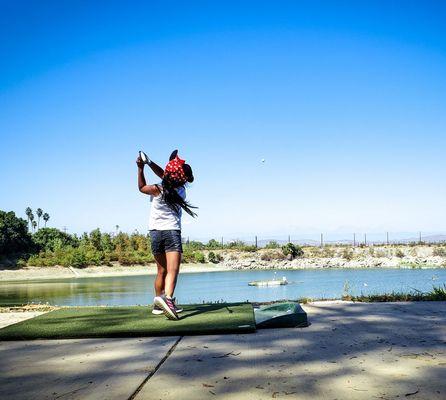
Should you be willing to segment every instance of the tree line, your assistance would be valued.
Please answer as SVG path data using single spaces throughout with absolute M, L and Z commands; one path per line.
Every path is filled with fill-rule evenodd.
M 0 263 L 6 259 L 14 259 L 19 266 L 60 266 L 84 267 L 90 265 L 112 265 L 117 262 L 122 265 L 143 264 L 154 263 L 149 235 L 136 232 L 130 234 L 119 231 L 119 226 L 115 225 L 116 231 L 112 233 L 102 232 L 98 229 L 78 235 L 67 233 L 55 228 L 46 227 L 49 217 L 49 213 L 44 213 L 40 208 L 36 210 L 37 222 L 32 211 L 29 207 L 24 211 L 28 220 L 16 216 L 14 212 L 0 211 Z M 252 252 L 258 251 L 256 247 L 239 240 L 224 244 L 212 238 L 206 243 L 195 241 L 187 241 L 183 246 L 183 262 L 202 263 L 206 262 L 217 263 L 222 260 L 221 255 L 214 250 L 227 249 Z M 299 256 L 302 251 L 299 247 L 290 243 L 281 247 L 285 255 Z M 40 228 L 40 220 L 41 216 L 45 224 L 44 228 Z M 279 247 L 277 243 L 271 243 L 271 247 Z
M 90 265 L 111 265 L 115 262 L 122 265 L 143 264 L 154 263 L 154 258 L 151 251 L 150 235 L 136 232 L 130 234 L 119 231 L 119 226 L 115 225 L 116 231 L 112 233 L 102 232 L 98 229 L 80 235 L 67 233 L 55 228 L 45 227 L 50 215 L 40 209 L 36 210 L 37 222 L 31 210 L 28 206 L 25 212 L 27 220 L 16 216 L 14 212 L 0 211 L 0 262 L 14 259 L 19 266 L 60 266 L 84 267 Z M 184 244 L 184 262 L 217 262 L 221 260 L 218 255 L 212 254 L 207 260 L 202 250 L 204 245 L 198 242 L 192 242 L 188 244 Z M 213 249 L 219 246 L 217 241 L 209 241 L 209 248 Z M 39 225 L 41 216 L 46 224 L 42 229 Z

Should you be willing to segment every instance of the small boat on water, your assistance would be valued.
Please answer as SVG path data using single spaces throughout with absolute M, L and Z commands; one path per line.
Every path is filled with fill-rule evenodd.
M 277 279 L 261 281 L 253 281 L 248 283 L 249 286 L 273 286 L 286 285 L 289 283 L 286 278 L 287 277 L 283 277 L 281 280 Z

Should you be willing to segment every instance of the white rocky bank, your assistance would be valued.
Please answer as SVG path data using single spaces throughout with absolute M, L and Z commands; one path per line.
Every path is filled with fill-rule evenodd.
M 351 260 L 347 260 L 341 257 L 317 258 L 298 258 L 291 260 L 262 260 L 259 254 L 254 254 L 242 258 L 224 257 L 222 263 L 224 266 L 239 270 L 246 269 L 295 269 L 318 268 L 413 268 L 431 268 L 446 267 L 446 258 L 438 256 L 419 257 L 407 256 L 402 258 L 398 257 L 373 257 L 369 256 L 361 258 L 356 258 Z

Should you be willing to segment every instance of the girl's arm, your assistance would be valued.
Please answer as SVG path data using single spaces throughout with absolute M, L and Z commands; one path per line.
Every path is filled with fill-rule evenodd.
M 145 194 L 156 196 L 161 192 L 157 186 L 158 185 L 147 185 L 144 174 L 144 163 L 140 157 L 138 157 L 136 161 L 136 163 L 138 167 L 138 185 L 139 191 Z

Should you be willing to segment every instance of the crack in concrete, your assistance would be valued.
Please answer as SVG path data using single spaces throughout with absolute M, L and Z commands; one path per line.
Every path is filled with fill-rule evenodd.
M 180 336 L 178 339 L 167 352 L 166 354 L 155 367 L 142 382 L 128 399 L 129 400 L 134 400 L 135 398 L 142 389 L 144 386 L 148 381 L 158 370 L 169 357 L 173 352 L 177 346 L 184 336 Z

